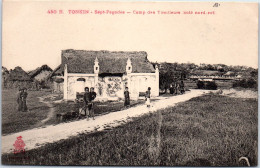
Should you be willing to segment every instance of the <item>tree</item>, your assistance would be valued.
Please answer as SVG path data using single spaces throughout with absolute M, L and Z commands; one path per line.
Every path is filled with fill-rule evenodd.
M 255 69 L 251 71 L 250 74 L 252 78 L 257 78 L 258 76 L 258 69 Z
M 159 68 L 160 75 L 159 73 L 160 78 L 159 83 L 160 89 L 165 89 L 165 92 L 169 87 L 171 83 L 172 85 L 172 83 L 182 79 L 182 80 L 186 78 L 189 73 L 188 67 L 187 64 L 169 63 L 168 63 L 164 62 L 166 63 L 161 63 L 159 67 L 161 67 L 162 68 Z

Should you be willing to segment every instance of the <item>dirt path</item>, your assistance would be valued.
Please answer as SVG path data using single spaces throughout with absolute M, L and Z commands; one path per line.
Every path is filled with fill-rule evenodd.
M 49 120 L 53 117 L 54 113 L 54 108 L 52 103 L 48 101 L 44 101 L 45 97 L 37 97 L 39 98 L 39 102 L 41 102 L 45 104 L 49 107 L 49 111 L 47 115 L 47 118 L 44 119 L 38 122 L 34 127 L 39 127 L 43 125 Z
M 51 143 L 74 136 L 83 133 L 87 133 L 95 131 L 99 131 L 108 128 L 114 127 L 127 122 L 133 117 L 137 117 L 145 114 L 150 112 L 154 112 L 158 110 L 163 108 L 175 106 L 176 103 L 183 102 L 188 100 L 192 98 L 200 96 L 209 91 L 196 90 L 192 90 L 185 94 L 167 98 L 153 102 L 152 101 L 152 106 L 149 110 L 145 105 L 140 105 L 135 107 L 123 110 L 119 112 L 113 112 L 106 115 L 99 116 L 94 120 L 90 119 L 89 121 L 85 120 L 81 120 L 67 123 L 63 123 L 56 125 L 51 125 L 44 128 L 37 128 L 3 136 L 2 137 L 2 154 L 9 153 L 13 152 L 13 144 L 18 136 L 22 136 L 23 141 L 26 145 L 24 150 L 29 150 L 37 148 L 43 146 L 47 143 Z

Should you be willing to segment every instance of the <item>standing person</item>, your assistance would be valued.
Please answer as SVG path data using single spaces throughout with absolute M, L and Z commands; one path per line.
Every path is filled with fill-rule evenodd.
M 177 81 L 175 81 L 174 84 L 173 88 L 174 86 L 174 94 L 177 94 Z
M 83 97 L 84 103 L 84 107 L 83 107 L 85 112 L 85 116 L 87 116 L 88 118 L 89 114 L 89 109 L 90 97 L 89 88 L 87 87 L 85 87 L 85 92 Z
M 172 84 L 170 86 L 170 94 L 174 94 L 174 88 Z
M 93 120 L 95 120 L 94 116 L 95 118 L 94 109 L 94 102 L 93 102 L 96 97 L 96 92 L 95 92 L 93 87 L 91 87 L 90 92 L 90 99 L 89 97 L 90 101 L 89 106 L 90 116 L 94 117 L 93 118 Z
M 22 108 L 22 112 L 27 112 L 28 108 L 27 107 L 26 100 L 28 95 L 27 90 L 28 89 L 24 88 L 21 94 Z
M 22 102 L 21 97 L 22 89 L 19 89 L 19 91 L 17 95 L 18 111 L 22 111 Z
M 149 86 L 148 89 L 146 92 L 145 99 L 146 99 L 146 103 L 147 107 L 150 107 L 150 101 L 151 93 L 151 89 Z
M 178 95 L 179 87 L 179 81 L 176 81 L 175 86 L 175 94 Z
M 129 94 L 128 87 L 126 87 L 124 93 L 125 100 L 124 105 L 125 107 L 130 106 L 130 98 Z
M 184 84 L 183 79 L 180 84 L 180 90 L 181 94 L 184 94 L 185 90 L 184 88 Z

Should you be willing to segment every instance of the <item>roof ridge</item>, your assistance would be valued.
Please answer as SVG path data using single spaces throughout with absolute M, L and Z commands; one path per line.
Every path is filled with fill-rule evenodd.
M 63 50 L 62 53 L 62 64 L 68 64 L 68 72 L 79 73 L 94 73 L 94 62 L 97 57 L 99 61 L 100 71 L 98 72 L 102 73 L 106 72 L 113 73 L 126 73 L 126 71 L 127 59 L 130 58 L 132 62 L 133 66 L 133 73 L 148 73 L 155 72 L 155 71 L 152 65 L 147 58 L 147 52 L 143 51 L 112 51 L 102 50 L 98 51 L 86 50 L 76 50 L 71 49 L 67 50 Z
M 88 50 L 74 49 L 65 49 L 61 51 L 64 52 L 76 52 L 74 51 L 79 52 L 97 52 L 112 53 L 143 53 L 141 52 L 148 53 L 145 51 L 141 51 L 143 50 L 139 51 L 121 51 L 123 50 L 117 51 L 103 50 Z

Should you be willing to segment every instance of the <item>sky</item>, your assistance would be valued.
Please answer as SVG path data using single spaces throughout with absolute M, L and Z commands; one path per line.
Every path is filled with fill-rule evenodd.
M 32 2 L 28 1 L 23 2 L 22 1 L 3 1 L 2 46 L 2 65 L 10 69 L 20 65 L 26 71 L 34 69 L 44 64 L 48 65 L 53 69 L 59 65 L 61 60 L 61 50 L 68 49 L 93 50 L 126 51 L 147 51 L 149 61 L 165 62 L 193 63 L 197 64 L 201 63 L 235 65 L 242 65 L 258 68 L 258 3 L 234 3 L 222 2 L 217 7 L 213 7 L 215 3 L 211 2 L 191 2 L 187 3 L 181 2 L 110 2 L 58 1 L 54 2 L 48 1 L 43 2 L 39 1 Z M 108 14 L 93 14 L 96 10 L 124 11 L 131 13 L 114 15 Z M 67 10 L 89 10 L 93 12 L 92 14 L 69 14 Z M 158 11 L 171 11 L 175 12 L 179 11 L 182 14 L 158 14 Z M 63 14 L 48 14 L 48 10 L 63 10 Z M 195 12 L 205 12 L 215 13 L 213 14 L 195 14 Z M 192 11 L 194 14 L 183 14 L 184 11 Z M 138 11 L 147 12 L 144 14 L 134 14 Z M 148 11 L 154 11 L 156 14 L 148 14 Z

